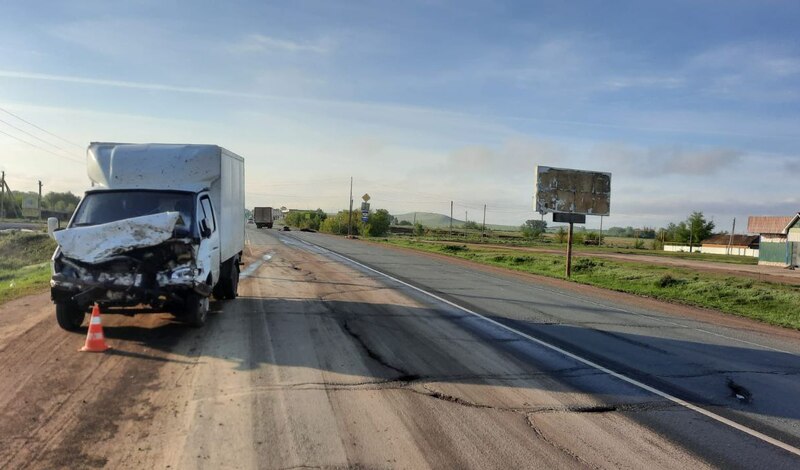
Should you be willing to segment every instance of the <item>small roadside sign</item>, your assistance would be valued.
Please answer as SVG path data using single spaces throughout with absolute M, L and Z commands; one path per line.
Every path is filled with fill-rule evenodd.
M 361 211 L 364 212 L 369 212 L 370 206 L 371 205 L 367 202 L 362 202 L 361 207 Z
M 569 223 L 586 224 L 586 214 L 577 214 L 567 213 L 553 212 L 553 222 L 562 223 Z
M 369 213 L 367 211 L 363 211 L 365 212 L 362 212 L 362 216 L 361 219 L 363 222 L 367 222 L 369 217 Z
M 362 197 L 362 198 L 364 202 L 368 202 L 371 198 L 368 193 L 365 193 Z

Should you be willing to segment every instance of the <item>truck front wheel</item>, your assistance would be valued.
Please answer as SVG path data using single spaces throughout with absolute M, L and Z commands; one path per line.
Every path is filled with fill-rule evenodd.
M 222 300 L 223 299 L 235 299 L 238 292 L 239 272 L 240 274 L 238 258 L 233 258 L 223 264 L 221 271 L 221 278 L 213 291 L 215 298 Z
M 188 324 L 194 327 L 200 327 L 204 325 L 208 316 L 209 306 L 209 298 L 193 292 L 186 295 L 182 319 Z
M 81 327 L 86 313 L 76 304 L 72 302 L 59 302 L 55 304 L 56 308 L 56 318 L 59 325 L 62 329 L 69 331 L 76 331 Z

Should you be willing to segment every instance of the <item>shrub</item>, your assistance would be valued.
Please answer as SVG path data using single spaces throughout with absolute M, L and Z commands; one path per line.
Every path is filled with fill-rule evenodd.
M 441 248 L 441 251 L 449 252 L 453 253 L 457 252 L 461 252 L 468 251 L 468 248 L 464 245 L 455 245 L 449 244 L 451 245 L 446 245 Z
M 670 274 L 666 274 L 656 281 L 656 286 L 663 288 L 672 287 L 680 285 L 687 283 L 685 280 L 672 277 Z
M 602 266 L 602 262 L 595 261 L 594 259 L 588 258 L 579 258 L 573 263 L 572 270 L 574 272 L 589 272 L 598 266 Z
M 565 227 L 559 227 L 558 231 L 555 233 L 555 237 L 559 244 L 560 243 L 564 243 L 566 242 L 568 237 L 568 232 L 563 228 Z
M 588 232 L 584 234 L 584 238 L 583 243 L 585 245 L 592 245 L 596 246 L 599 245 L 600 239 L 600 235 L 596 232 Z
M 542 220 L 527 220 L 520 228 L 523 235 L 526 238 L 532 239 L 540 237 L 546 230 L 547 226 L 546 222 Z

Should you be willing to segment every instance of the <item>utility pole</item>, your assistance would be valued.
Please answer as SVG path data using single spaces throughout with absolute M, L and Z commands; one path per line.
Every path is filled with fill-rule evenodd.
M 467 238 L 468 230 L 468 211 L 465 210 L 465 219 L 464 232 L 464 236 L 465 240 Z
M 735 231 L 736 219 L 737 218 L 733 218 L 733 221 L 732 228 L 729 240 L 728 248 L 727 253 L 728 255 L 732 254 L 732 245 Z
M 449 233 L 449 237 L 452 237 L 453 216 L 453 201 L 451 201 L 450 208 L 450 216 Z
M 486 226 L 485 222 L 486 218 L 486 204 L 484 204 L 483 213 L 483 219 L 481 235 L 481 238 L 482 242 L 485 235 L 485 230 Z
M 414 211 L 413 221 L 413 225 L 416 225 L 416 217 L 417 213 L 415 212 Z
M 353 184 L 353 177 L 351 177 L 350 186 L 349 206 L 348 223 L 348 238 L 351 237 L 352 220 L 353 202 L 352 192 Z
M 41 219 L 42 214 L 41 209 L 42 209 L 41 205 L 42 197 L 42 185 L 43 187 L 41 180 L 39 180 L 38 183 L 38 188 L 39 186 L 38 193 L 38 205 L 37 205 L 39 212 L 39 218 Z

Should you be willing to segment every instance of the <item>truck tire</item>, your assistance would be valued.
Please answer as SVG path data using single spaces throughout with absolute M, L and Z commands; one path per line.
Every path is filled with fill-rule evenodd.
M 56 318 L 59 325 L 62 329 L 69 331 L 75 331 L 79 330 L 83 322 L 85 315 L 85 311 L 80 308 L 77 304 L 70 302 L 59 302 L 55 304 L 56 308 Z
M 239 269 L 238 259 L 235 258 L 225 263 L 221 272 L 221 278 L 214 290 L 214 296 L 218 299 L 235 299 L 238 293 Z
M 238 295 L 238 287 L 240 271 L 238 259 L 234 259 L 231 267 L 230 274 L 230 279 L 226 293 L 226 298 L 231 299 L 235 299 Z
M 209 301 L 208 297 L 202 296 L 194 292 L 192 292 L 186 295 L 184 304 L 182 319 L 188 324 L 194 327 L 202 327 L 206 322 L 209 309 Z

